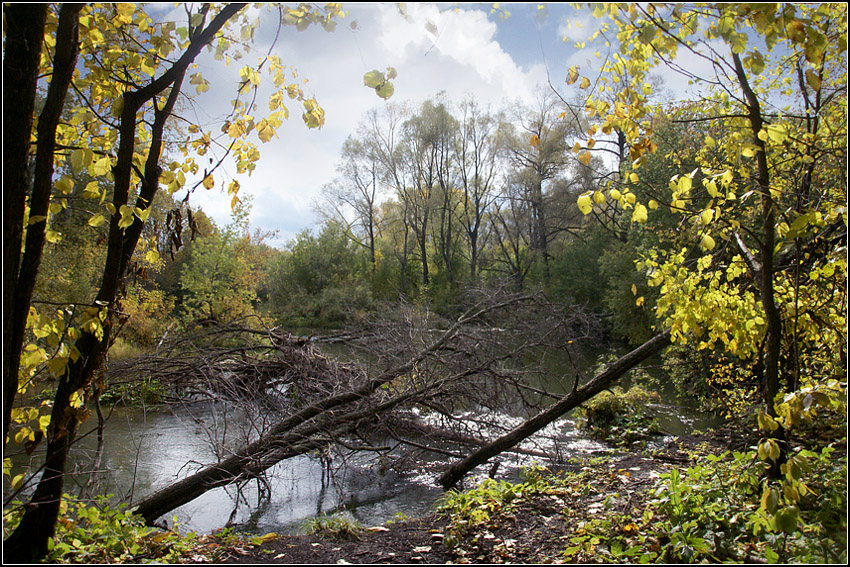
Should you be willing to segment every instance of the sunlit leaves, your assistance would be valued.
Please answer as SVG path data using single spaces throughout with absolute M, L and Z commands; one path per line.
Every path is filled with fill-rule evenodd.
M 577 204 L 580 211 L 585 215 L 587 215 L 591 212 L 592 208 L 591 196 L 589 192 L 580 196 L 577 200 Z
M 208 91 L 210 87 L 210 83 L 199 73 L 193 73 L 190 78 L 190 84 L 195 85 L 197 95 Z
M 118 222 L 118 228 L 125 229 L 133 224 L 134 220 L 134 213 L 133 209 L 126 205 L 121 205 L 119 209 L 120 218 Z
M 101 214 L 96 214 L 91 217 L 87 222 L 88 225 L 92 227 L 98 227 L 104 224 L 107 220 L 105 216 Z
M 320 128 L 324 125 L 325 117 L 325 112 L 323 108 L 319 106 L 315 99 L 304 100 L 304 106 L 305 110 L 302 116 L 304 121 L 308 128 Z
M 375 89 L 377 95 L 384 100 L 388 99 L 394 94 L 394 87 L 391 81 L 397 77 L 397 71 L 392 67 L 388 67 L 386 73 L 376 70 L 370 71 L 364 74 L 363 80 L 365 86 Z
M 262 142 L 266 143 L 272 139 L 275 135 L 275 131 L 268 122 L 268 121 L 264 119 L 257 123 L 256 128 L 258 136 Z

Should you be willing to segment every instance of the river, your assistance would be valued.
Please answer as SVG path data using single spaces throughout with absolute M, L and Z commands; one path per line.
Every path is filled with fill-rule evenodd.
M 399 517 L 416 517 L 429 512 L 442 492 L 436 482 L 440 466 L 448 461 L 444 455 L 426 454 L 414 462 L 407 461 L 399 473 L 375 453 L 351 451 L 342 459 L 337 455 L 304 455 L 280 463 L 268 471 L 266 485 L 251 480 L 239 490 L 233 487 L 215 489 L 170 514 L 166 521 L 182 531 L 210 532 L 234 523 L 244 530 L 255 533 L 294 533 L 309 517 L 343 509 L 365 525 L 377 525 Z M 217 461 L 214 447 L 233 446 L 250 437 L 251 418 L 232 413 L 213 403 L 201 402 L 172 408 L 143 410 L 117 407 L 112 411 L 104 431 L 104 449 L 100 470 L 96 478 L 96 493 L 113 494 L 118 501 L 136 501 L 155 490 L 189 474 L 204 464 Z M 536 435 L 536 447 L 544 449 L 556 448 L 560 455 L 581 457 L 608 451 L 605 446 L 582 435 L 571 416 L 567 415 Z M 663 432 L 679 434 L 716 424 L 713 417 L 696 412 L 666 393 L 668 402 L 653 408 Z M 93 416 L 81 429 L 82 434 L 71 452 L 71 470 L 76 471 L 65 490 L 75 494 L 79 486 L 86 482 L 91 465 L 97 444 L 96 420 Z M 519 468 L 535 461 L 534 456 L 500 455 L 499 478 L 516 479 Z M 10 444 L 7 451 L 17 465 L 26 465 L 28 457 Z M 522 417 L 503 415 L 501 421 L 520 423 Z M 480 479 L 488 471 L 476 471 Z

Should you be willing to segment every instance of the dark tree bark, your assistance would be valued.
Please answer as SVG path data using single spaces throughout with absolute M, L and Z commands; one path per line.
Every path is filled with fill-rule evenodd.
M 68 452 L 83 416 L 82 411 L 73 409 L 70 403 L 72 395 L 89 384 L 95 371 L 101 366 L 110 340 L 112 316 L 104 322 L 102 339 L 98 340 L 93 334 L 84 334 L 74 345 L 81 354 L 76 361 L 68 365 L 58 383 L 47 435 L 47 447 L 42 477 L 17 528 L 4 543 L 4 559 L 12 563 L 37 561 L 47 554 L 47 543 L 54 533 L 63 491 L 63 483 Z M 136 141 L 137 113 L 146 103 L 170 87 L 171 93 L 163 108 L 156 110 L 149 152 L 137 207 L 143 210 L 151 203 L 158 187 L 159 166 L 164 126 L 174 106 L 186 70 L 204 46 L 209 43 L 228 20 L 240 11 L 246 4 L 227 4 L 203 30 L 194 30 L 190 46 L 164 74 L 145 86 L 124 94 L 124 107 L 119 128 L 119 141 L 116 164 L 113 168 L 114 182 L 113 203 L 117 211 L 129 201 L 133 151 Z M 48 130 L 49 120 L 39 124 L 35 182 L 30 214 L 36 214 L 37 198 L 42 200 L 45 217 L 49 203 L 50 182 L 45 196 L 39 193 L 40 161 L 48 160 L 51 174 L 55 130 L 76 58 L 77 17 L 82 6 L 66 4 L 61 9 L 54 66 L 54 77 L 48 92 L 48 104 L 54 83 L 66 75 L 63 94 L 57 100 L 52 129 Z M 112 306 L 144 224 L 138 218 L 124 231 L 118 226 L 119 216 L 114 214 L 110 224 L 107 254 L 101 286 L 96 300 L 103 305 Z M 32 237 L 33 252 L 39 259 L 44 236 L 43 222 L 39 231 L 33 230 L 37 223 L 28 230 L 26 249 L 28 253 Z M 39 263 L 28 264 L 26 254 L 21 269 L 31 269 L 33 284 Z M 73 59 L 60 58 L 60 41 L 69 45 L 61 49 L 73 51 Z M 28 310 L 29 300 L 19 305 L 16 289 L 16 305 Z M 25 283 L 19 276 L 18 288 Z
M 26 319 L 34 281 L 34 272 L 20 274 L 24 216 L 28 191 L 28 175 L 30 140 L 33 120 L 36 88 L 47 9 L 47 4 L 4 4 L 3 8 L 6 31 L 3 66 L 3 97 L 5 102 L 3 110 L 4 147 L 3 188 L 4 239 L 3 312 L 4 408 L 3 426 L 4 446 L 9 430 L 11 412 L 18 386 L 18 369 Z M 54 131 L 70 75 L 60 71 L 51 82 L 51 92 L 48 96 L 39 129 L 50 130 Z M 57 58 L 61 50 L 66 59 L 75 50 L 68 37 L 64 37 L 61 47 L 57 38 Z M 47 192 L 52 172 L 52 136 L 50 150 Z M 44 222 L 30 227 L 30 232 L 44 231 Z
M 766 333 L 763 357 L 764 376 L 763 381 L 763 390 L 765 410 L 769 416 L 776 417 L 775 399 L 780 389 L 780 379 L 779 364 L 781 352 L 782 332 L 782 318 L 776 303 L 774 284 L 775 272 L 774 260 L 776 236 L 776 204 L 770 192 L 770 173 L 767 160 L 765 143 L 759 136 L 764 124 L 759 101 L 750 85 L 738 54 L 732 53 L 736 75 L 745 97 L 752 135 L 752 141 L 759 148 L 756 153 L 757 171 L 757 181 L 762 207 L 761 215 L 762 232 L 759 244 L 760 254 L 760 261 L 751 266 L 757 279 L 762 307 L 765 313 Z M 780 427 L 772 435 L 779 443 L 781 450 L 779 458 L 771 464 L 770 474 L 774 478 L 781 478 L 780 466 L 786 459 L 784 428 Z
M 471 470 L 491 458 L 511 448 L 563 415 L 568 411 L 580 405 L 611 385 L 631 368 L 669 345 L 670 333 L 668 329 L 619 359 L 603 372 L 599 374 L 583 387 L 577 388 L 550 407 L 511 431 L 481 448 L 462 460 L 455 463 L 441 476 L 439 480 L 444 489 L 452 488 Z

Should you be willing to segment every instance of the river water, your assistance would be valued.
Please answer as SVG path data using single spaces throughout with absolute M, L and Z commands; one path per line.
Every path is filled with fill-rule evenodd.
M 407 462 L 400 473 L 374 453 L 352 451 L 342 459 L 340 455 L 304 455 L 280 463 L 268 471 L 266 485 L 251 480 L 238 491 L 234 486 L 216 489 L 179 508 L 165 519 L 169 526 L 177 525 L 181 531 L 210 532 L 234 523 L 246 531 L 293 533 L 313 516 L 343 509 L 365 525 L 377 525 L 401 516 L 416 517 L 429 512 L 442 492 L 436 481 L 442 465 L 448 462 L 443 455 L 427 454 L 415 462 Z M 96 478 L 96 493 L 113 494 L 117 500 L 133 502 L 217 459 L 214 447 L 231 446 L 251 437 L 250 427 L 241 427 L 255 422 L 243 415 L 229 414 L 216 404 L 198 403 L 165 410 L 113 409 L 104 431 L 104 450 L 99 473 Z M 563 456 L 586 456 L 607 451 L 605 446 L 582 436 L 569 414 L 536 435 L 536 448 L 557 450 Z M 702 415 L 671 399 L 672 403 L 658 405 L 655 413 L 663 432 L 677 434 L 712 426 L 713 416 Z M 81 429 L 81 435 L 72 452 L 72 469 L 77 472 L 66 485 L 66 491 L 75 494 L 88 477 L 96 446 L 96 420 L 93 416 Z M 516 478 L 518 469 L 540 459 L 501 454 L 498 478 Z M 7 451 L 17 465 L 25 465 L 28 457 L 10 445 Z M 505 415 L 502 421 L 519 423 L 522 418 Z M 487 470 L 477 470 L 472 482 L 486 475 Z

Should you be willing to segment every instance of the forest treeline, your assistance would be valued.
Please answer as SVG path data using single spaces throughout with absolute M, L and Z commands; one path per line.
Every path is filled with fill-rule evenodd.
M 291 328 L 337 328 L 352 325 L 387 302 L 406 301 L 449 314 L 469 287 L 489 286 L 519 292 L 544 291 L 554 299 L 578 305 L 605 316 L 613 335 L 639 342 L 650 332 L 652 300 L 635 306 L 635 289 L 647 296 L 647 285 L 633 267 L 640 248 L 659 244 L 659 232 L 636 229 L 616 206 L 604 212 L 605 224 L 582 215 L 576 204 L 578 195 L 604 186 L 612 161 L 602 156 L 584 164 L 573 150 L 584 126 L 563 116 L 564 102 L 542 91 L 536 106 L 512 106 L 512 112 L 485 108 L 473 99 L 455 103 L 442 97 L 417 105 L 394 102 L 368 113 L 342 147 L 335 180 L 322 189 L 322 198 L 313 204 L 323 221 L 318 227 L 306 228 L 280 250 L 268 245 L 274 234 L 250 226 L 251 197 L 243 197 L 228 223 L 220 227 L 199 210 L 159 192 L 151 208 L 144 239 L 150 245 L 136 252 L 140 260 L 157 256 L 136 274 L 121 303 L 127 320 L 118 341 L 129 349 L 145 349 L 165 331 L 212 321 L 227 323 L 255 314 Z M 55 215 L 52 228 L 63 237 L 62 245 L 48 247 L 35 295 L 36 302 L 84 301 L 97 285 L 105 241 L 102 237 L 91 238 L 93 208 L 81 199 Z M 657 165 L 659 179 L 675 167 L 661 159 Z

